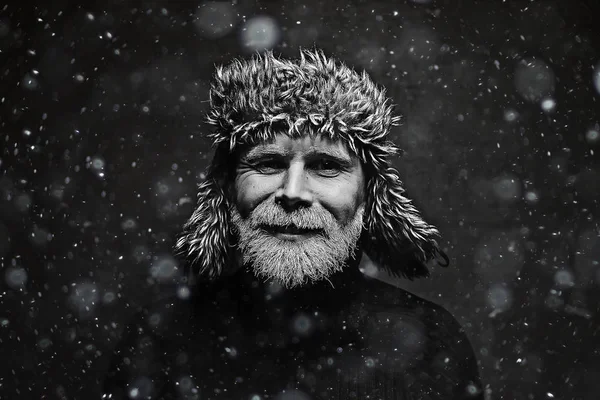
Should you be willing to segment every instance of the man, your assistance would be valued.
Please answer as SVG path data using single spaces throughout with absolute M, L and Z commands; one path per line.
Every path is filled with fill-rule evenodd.
M 332 400 L 363 399 L 483 399 L 483 391 L 472 346 L 456 320 L 443 308 L 360 272 L 369 261 L 395 275 L 411 279 L 428 275 L 427 263 L 443 255 L 434 238 L 438 231 L 422 219 L 406 197 L 391 159 L 398 148 L 386 138 L 391 127 L 399 122 L 384 94 L 363 71 L 362 75 L 317 51 L 302 50 L 299 60 L 280 59 L 270 52 L 218 68 L 211 85 L 209 122 L 216 150 L 207 178 L 199 187 L 198 204 L 175 247 L 188 258 L 191 295 L 164 299 L 149 307 L 126 331 L 105 384 L 105 398 Z

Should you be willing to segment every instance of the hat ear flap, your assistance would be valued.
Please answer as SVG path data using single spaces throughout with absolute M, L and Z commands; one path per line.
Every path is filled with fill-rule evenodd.
M 191 261 L 186 267 L 186 276 L 205 276 L 210 279 L 214 279 L 220 276 L 229 261 L 230 241 L 230 228 L 228 206 L 227 200 L 222 187 L 209 171 L 207 179 L 198 186 L 197 207 L 184 226 L 183 232 L 178 239 L 175 248 L 178 253 L 183 255 Z
M 431 260 L 440 256 L 448 262 L 447 256 L 439 250 L 437 243 L 434 238 L 438 235 L 438 230 L 433 226 L 426 223 L 408 198 L 404 197 L 404 189 L 398 173 L 394 168 L 388 168 L 376 175 L 368 183 L 368 197 L 365 216 L 365 223 L 366 229 L 361 240 L 365 252 L 379 265 L 392 275 L 412 279 L 430 275 L 426 263 Z

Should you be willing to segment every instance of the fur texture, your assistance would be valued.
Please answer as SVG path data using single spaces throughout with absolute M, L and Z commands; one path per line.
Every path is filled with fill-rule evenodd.
M 322 51 L 301 49 L 299 60 L 280 59 L 270 51 L 247 60 L 236 60 L 226 66 L 217 67 L 210 89 L 210 109 L 206 122 L 214 128 L 209 135 L 217 149 L 205 181 L 199 185 L 197 208 L 185 225 L 183 233 L 176 242 L 176 251 L 190 259 L 194 274 L 212 279 L 220 276 L 232 260 L 234 245 L 224 185 L 232 180 L 230 168 L 234 163 L 235 151 L 241 144 L 250 144 L 271 140 L 277 133 L 286 133 L 294 137 L 306 134 L 320 134 L 345 141 L 362 162 L 368 178 L 364 230 L 359 243 L 362 250 L 392 275 L 411 279 L 428 275 L 427 262 L 440 256 L 447 262 L 447 257 L 439 249 L 435 238 L 438 234 L 437 229 L 424 221 L 409 199 L 405 197 L 399 174 L 392 166 L 391 157 L 399 152 L 397 146 L 386 139 L 390 129 L 400 123 L 402 117 L 393 115 L 393 108 L 383 89 L 378 87 L 365 72 L 358 73 L 345 65 L 325 56 Z

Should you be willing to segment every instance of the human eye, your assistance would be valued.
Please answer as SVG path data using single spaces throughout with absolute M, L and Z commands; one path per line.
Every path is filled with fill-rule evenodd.
M 253 163 L 253 167 L 258 171 L 265 174 L 272 174 L 281 172 L 285 168 L 285 164 L 283 160 L 272 158 L 266 158 L 258 160 Z
M 332 177 L 336 176 L 343 170 L 343 166 L 335 160 L 324 158 L 322 159 L 316 160 L 312 163 L 311 168 L 319 174 L 328 177 Z

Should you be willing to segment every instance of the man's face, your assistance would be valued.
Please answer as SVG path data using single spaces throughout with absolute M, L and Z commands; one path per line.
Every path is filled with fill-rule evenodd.
M 275 280 L 284 287 L 293 287 L 309 280 L 322 280 L 342 268 L 352 253 L 362 230 L 365 195 L 365 176 L 359 160 L 351 154 L 343 143 L 330 141 L 326 138 L 305 136 L 295 139 L 285 135 L 278 135 L 273 142 L 260 144 L 244 151 L 240 157 L 232 190 L 232 203 L 230 208 L 233 224 L 238 234 L 238 243 L 244 264 L 251 264 L 257 274 Z

